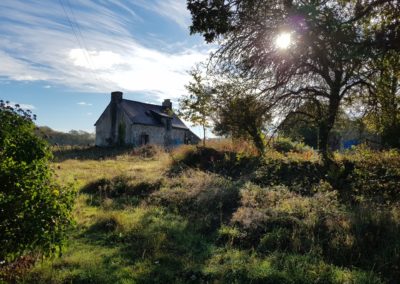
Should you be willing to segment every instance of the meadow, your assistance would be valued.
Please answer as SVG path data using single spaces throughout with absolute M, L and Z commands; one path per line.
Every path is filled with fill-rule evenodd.
M 375 152 L 362 147 L 348 152 L 335 155 L 336 167 L 325 167 L 313 149 L 283 142 L 267 152 L 262 159 L 256 157 L 250 145 L 212 142 L 205 148 L 185 145 L 168 153 L 154 147 L 138 149 L 101 150 L 94 148 L 56 148 L 52 166 L 60 184 L 73 186 L 79 190 L 74 210 L 75 225 L 69 234 L 69 239 L 61 256 L 37 262 L 33 268 L 15 270 L 11 280 L 20 283 L 397 283 L 400 278 L 400 154 L 395 151 Z

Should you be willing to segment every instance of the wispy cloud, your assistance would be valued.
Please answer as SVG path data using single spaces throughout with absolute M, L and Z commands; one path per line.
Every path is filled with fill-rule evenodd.
M 6 105 L 14 107 L 14 106 L 18 105 L 19 107 L 20 108 L 24 110 L 31 110 L 35 109 L 35 106 L 30 104 L 19 103 L 11 101 L 11 102 L 6 103 Z
M 190 22 L 190 15 L 186 7 L 186 1 L 184 0 L 142 0 L 136 0 L 135 4 L 152 11 L 175 22 L 177 24 L 182 28 L 187 30 Z
M 184 85 L 189 79 L 186 73 L 196 62 L 202 61 L 208 56 L 209 50 L 203 46 L 180 46 L 172 52 L 166 52 L 162 42 L 155 46 L 150 46 L 139 41 L 132 30 L 132 26 L 143 20 L 136 13 L 134 7 L 140 5 L 187 28 L 188 14 L 183 0 L 138 0 L 133 3 L 114 0 L 104 4 L 93 1 L 64 1 L 49 1 L 12 1 L 2 0 L 0 4 L 0 67 L 0 76 L 13 80 L 24 81 L 45 81 L 55 85 L 63 85 L 79 91 L 96 92 L 102 93 L 116 90 L 141 92 L 152 95 L 153 99 L 178 98 L 184 91 Z M 115 7 L 123 11 L 122 15 L 116 12 Z
M 81 106 L 92 106 L 92 104 L 91 103 L 83 102 L 78 102 L 77 104 Z

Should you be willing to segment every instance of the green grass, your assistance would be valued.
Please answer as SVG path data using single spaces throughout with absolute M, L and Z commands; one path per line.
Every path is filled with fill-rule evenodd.
M 400 210 L 396 192 L 392 192 L 398 174 L 395 167 L 384 166 L 387 158 L 393 166 L 400 161 L 399 154 L 359 153 L 336 156 L 338 163 L 348 160 L 354 163 L 355 171 L 350 174 L 353 179 L 351 186 L 341 188 L 339 183 L 330 182 L 329 175 L 343 177 L 339 172 L 319 176 L 320 160 L 308 152 L 286 155 L 273 152 L 261 163 L 252 161 L 253 173 L 247 169 L 240 174 L 235 170 L 252 156 L 241 155 L 238 159 L 222 154 L 218 156 L 223 162 L 212 160 L 216 168 L 201 168 L 208 163 L 184 164 L 185 156 L 196 148 L 176 150 L 175 156 L 159 152 L 151 158 L 124 152 L 101 159 L 91 158 L 92 152 L 83 159 L 56 159 L 53 165 L 59 181 L 64 184 L 75 183 L 80 189 L 74 211 L 76 223 L 62 256 L 37 262 L 31 270 L 16 280 L 22 283 L 395 283 L 400 277 Z M 230 166 L 236 175 L 218 172 L 218 165 Z M 387 181 L 388 177 L 378 175 L 383 171 L 394 175 L 390 183 L 380 184 L 380 180 Z M 379 191 L 375 192 L 364 178 L 373 177 Z M 365 159 L 376 168 L 376 172 L 366 174 Z M 296 175 L 298 168 L 304 176 L 310 173 L 313 178 Z

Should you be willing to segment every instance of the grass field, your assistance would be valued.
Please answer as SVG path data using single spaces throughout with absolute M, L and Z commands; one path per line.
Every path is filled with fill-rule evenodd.
M 132 154 L 129 150 L 101 155 L 90 150 L 58 152 L 53 165 L 57 178 L 61 184 L 74 184 L 79 190 L 74 213 L 76 222 L 62 256 L 38 262 L 30 272 L 20 276 L 17 282 L 26 283 L 396 283 L 400 276 L 400 211 L 398 203 L 399 154 L 376 154 L 384 166 L 389 159 L 393 167 L 382 168 L 376 158 L 359 153 L 349 156 L 338 156 L 336 160 L 346 165 L 344 160 L 352 162 L 351 173 L 343 174 L 348 168 L 329 170 L 320 175 L 320 161 L 311 153 L 283 154 L 272 151 L 264 162 L 254 162 L 253 158 L 240 153 L 233 158 L 216 146 L 213 151 L 199 153 L 195 148 L 181 148 L 170 154 L 158 151 L 146 157 L 141 153 Z M 376 166 L 376 171 L 364 162 L 364 156 Z M 361 165 L 367 167 L 369 171 L 364 171 Z M 354 181 L 349 185 L 346 178 Z

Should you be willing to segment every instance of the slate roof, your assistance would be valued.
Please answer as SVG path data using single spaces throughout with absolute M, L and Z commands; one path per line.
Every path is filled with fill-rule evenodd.
M 158 117 L 172 117 L 172 127 L 184 129 L 188 129 L 188 127 L 174 114 L 170 116 L 163 111 L 162 106 L 150 104 L 134 101 L 123 99 L 119 105 L 119 106 L 128 116 L 132 123 L 137 124 L 149 125 L 153 126 L 164 127 L 159 118 Z

